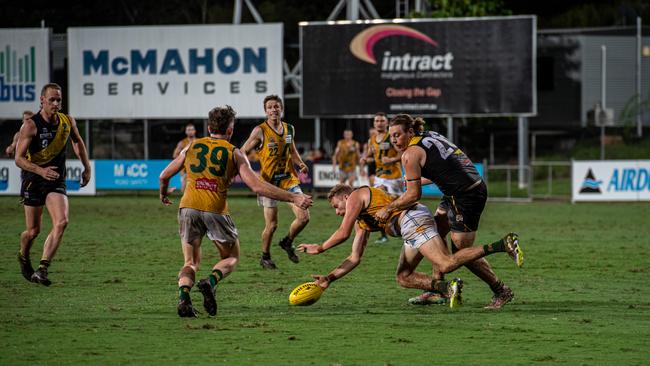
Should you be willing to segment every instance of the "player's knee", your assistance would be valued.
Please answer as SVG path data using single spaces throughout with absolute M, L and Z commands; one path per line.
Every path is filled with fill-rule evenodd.
M 409 278 L 411 274 L 412 273 L 406 272 L 398 272 L 396 275 L 396 280 L 397 284 L 403 287 L 405 287 L 409 282 Z
M 64 231 L 68 225 L 69 221 L 67 218 L 62 218 L 64 219 L 60 219 L 53 225 L 57 230 L 61 231 Z
M 265 223 L 265 231 L 272 233 L 275 232 L 278 226 L 278 225 L 277 221 L 270 221 Z
M 40 233 L 40 228 L 30 228 L 25 231 L 27 238 L 29 241 L 36 239 Z

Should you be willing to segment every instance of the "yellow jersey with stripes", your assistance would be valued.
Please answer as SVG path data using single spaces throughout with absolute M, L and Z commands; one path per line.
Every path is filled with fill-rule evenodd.
M 187 151 L 184 163 L 186 174 L 186 186 L 180 203 L 179 208 L 188 208 L 220 214 L 228 214 L 227 193 L 232 180 L 238 173 L 236 166 L 234 153 L 235 147 L 226 140 L 210 137 L 196 138 Z
M 66 164 L 66 159 L 65 150 L 70 136 L 72 124 L 70 118 L 65 114 L 60 112 L 56 113 L 54 123 L 47 123 L 39 112 L 31 117 L 34 122 L 36 129 L 36 134 L 32 139 L 28 147 L 26 156 L 29 161 L 41 167 L 47 167 L 52 166 L 57 167 L 57 172 L 60 173 L 60 180 L 65 180 Z M 28 178 L 37 174 L 25 171 L 23 171 L 23 177 Z
M 391 202 L 393 201 L 393 198 L 381 189 L 367 186 L 363 186 L 356 189 L 356 190 L 365 189 L 369 189 L 370 193 L 370 200 L 368 204 L 359 214 L 356 221 L 363 230 L 374 232 L 375 231 L 384 231 L 386 224 L 391 222 L 402 213 L 402 210 L 392 212 L 390 215 L 388 220 L 384 223 L 377 221 L 374 216 L 378 211 L 385 207 Z
M 338 166 L 340 170 L 347 173 L 352 172 L 356 170 L 357 163 L 359 159 L 359 143 L 354 140 L 347 141 L 344 139 L 338 140 L 337 147 L 339 153 L 337 157 Z
M 263 134 L 263 139 L 261 144 L 257 150 L 258 157 L 261 165 L 261 179 L 283 189 L 288 189 L 299 184 L 299 180 L 291 158 L 291 149 L 294 139 L 294 127 L 287 123 L 281 122 L 282 129 L 281 133 L 276 132 L 266 121 L 259 125 Z
M 382 163 L 382 157 L 395 158 L 398 154 L 397 150 L 390 144 L 390 135 L 386 132 L 381 140 L 378 143 L 377 137 L 369 139 L 373 150 L 373 156 L 376 166 L 376 176 L 380 178 L 389 179 L 395 179 L 402 177 L 401 163 L 399 160 L 393 163 L 387 164 Z

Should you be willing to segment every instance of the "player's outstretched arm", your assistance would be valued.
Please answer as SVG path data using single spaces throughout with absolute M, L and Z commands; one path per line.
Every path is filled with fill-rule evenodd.
M 291 153 L 290 151 L 292 162 L 299 167 L 299 172 L 305 174 L 309 171 L 308 167 L 304 162 L 298 153 L 294 143 L 292 140 L 291 145 Z
M 368 239 L 370 233 L 362 229 L 357 225 L 355 225 L 355 237 L 353 242 L 351 254 L 336 268 L 330 272 L 327 276 L 317 275 L 312 276 L 317 284 L 324 289 L 328 287 L 334 281 L 341 278 L 350 272 L 359 265 L 365 249 Z
M 352 231 L 355 226 L 356 220 L 365 204 L 364 198 L 366 198 L 362 192 L 358 191 L 353 191 L 348 197 L 346 204 L 346 211 L 341 224 L 337 230 L 324 242 L 321 244 L 305 244 L 305 243 L 298 245 L 297 250 L 309 254 L 319 254 L 346 241 L 350 236 Z
M 292 203 L 300 208 L 305 209 L 311 206 L 313 202 L 311 196 L 300 194 L 295 194 L 278 188 L 270 184 L 259 179 L 258 175 L 253 171 L 247 158 L 240 149 L 235 149 L 234 151 L 237 168 L 240 176 L 246 185 L 255 193 L 274 199 Z
M 187 151 L 191 145 L 191 144 L 182 149 L 178 156 L 169 163 L 161 173 L 159 177 L 159 196 L 162 203 L 167 206 L 172 204 L 168 197 L 169 193 L 174 190 L 169 191 L 169 182 L 171 178 L 179 172 L 182 168 L 184 164 Z

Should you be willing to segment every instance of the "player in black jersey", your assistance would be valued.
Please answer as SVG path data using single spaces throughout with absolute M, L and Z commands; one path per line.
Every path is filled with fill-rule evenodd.
M 68 221 L 68 204 L 65 181 L 66 166 L 65 148 L 70 137 L 73 142 L 75 151 L 84 166 L 82 177 L 81 186 L 85 186 L 90 179 L 91 169 L 84 142 L 81 138 L 75 121 L 72 117 L 59 112 L 62 105 L 62 94 L 60 85 L 49 83 L 42 88 L 40 99 L 41 109 L 29 119 L 24 120 L 16 148 L 15 161 L 17 166 L 22 169 L 21 195 L 26 217 L 26 230 L 20 235 L 20 249 L 18 256 L 22 274 L 27 280 L 48 286 L 52 283 L 48 278 L 48 267 L 59 246 Z M 41 228 L 43 206 L 46 206 L 52 220 L 52 228 L 45 241 L 43 252 L 38 270 L 34 271 L 30 259 L 30 249 Z
M 421 118 L 413 119 L 409 114 L 400 114 L 391 119 L 389 131 L 394 147 L 403 152 L 402 159 L 407 185 L 407 191 L 375 215 L 380 220 L 385 220 L 393 210 L 403 209 L 416 203 L 421 198 L 421 185 L 435 183 L 443 193 L 442 201 L 436 212 L 436 220 L 441 238 L 446 237 L 447 232 L 451 231 L 452 251 L 472 246 L 475 240 L 480 218 L 487 199 L 487 188 L 471 161 L 463 151 L 442 136 L 434 132 L 421 132 L 424 122 Z M 494 294 L 492 301 L 486 308 L 498 309 L 510 301 L 515 295 L 496 275 L 487 261 L 482 258 L 465 265 L 467 268 L 489 285 Z M 518 234 L 510 233 L 503 238 L 503 242 L 516 241 L 517 248 L 512 254 L 519 268 L 523 265 L 523 253 L 519 245 Z M 440 273 L 435 272 L 430 284 L 432 293 L 446 287 Z M 404 281 L 428 281 L 429 278 L 416 278 L 408 272 L 399 277 Z M 486 252 L 493 250 L 489 244 L 483 247 Z M 423 299 L 433 294 L 425 292 Z M 411 303 L 418 303 L 415 298 Z

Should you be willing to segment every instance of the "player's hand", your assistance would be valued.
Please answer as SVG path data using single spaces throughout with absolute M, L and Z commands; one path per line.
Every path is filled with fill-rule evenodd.
M 160 201 L 166 206 L 168 206 L 172 204 L 172 202 L 168 197 L 166 194 L 160 194 Z
M 390 209 L 389 211 L 387 207 L 385 207 L 376 212 L 374 216 L 379 222 L 383 222 L 382 223 L 387 221 L 390 215 Z
M 303 162 L 299 164 L 299 172 L 305 174 L 309 172 L 308 166 Z
M 315 281 L 314 282 L 319 286 L 324 289 L 327 289 L 329 285 L 329 281 L 327 276 L 317 275 L 312 275 L 312 279 L 313 277 Z
M 359 159 L 359 163 L 362 167 L 365 163 L 366 165 L 366 158 L 361 158 Z
M 381 158 L 382 164 L 389 164 L 394 163 L 393 159 L 389 157 L 384 156 L 384 157 Z
M 85 187 L 88 183 L 89 182 L 91 177 L 91 173 L 90 169 L 85 169 L 82 174 L 82 177 L 81 175 L 82 180 L 80 184 L 81 187 Z
M 308 195 L 302 194 L 296 194 L 293 198 L 293 204 L 301 208 L 302 209 L 306 209 L 312 205 L 313 203 L 312 197 Z
M 12 155 L 14 151 L 11 145 L 9 146 L 5 149 L 5 154 L 6 156 L 10 156 Z
M 60 174 L 56 171 L 57 167 L 52 166 L 48 166 L 48 167 L 42 169 L 40 175 L 45 179 L 49 181 L 53 181 L 59 178 Z
M 303 244 L 305 243 L 298 245 L 297 250 L 304 253 L 311 254 L 319 254 L 323 252 L 324 251 L 320 245 L 316 244 Z

